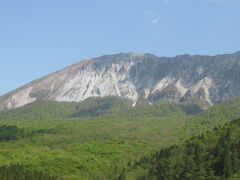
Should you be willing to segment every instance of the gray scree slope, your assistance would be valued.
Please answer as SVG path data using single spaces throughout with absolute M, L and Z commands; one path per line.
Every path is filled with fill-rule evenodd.
M 231 54 L 212 56 L 199 56 L 184 55 L 173 57 L 157 57 L 151 54 L 124 53 L 113 55 L 107 55 L 97 58 L 84 60 L 66 68 L 34 81 L 7 94 L 0 97 L 0 110 L 16 108 L 35 101 L 42 100 L 69 101 L 81 101 L 90 97 L 98 96 L 102 97 L 107 96 L 119 96 L 131 100 L 135 104 L 140 98 L 152 102 L 156 101 L 162 98 L 168 98 L 175 102 L 184 101 L 188 101 L 192 99 L 198 99 L 210 105 L 215 104 L 235 96 L 240 96 L 240 52 Z

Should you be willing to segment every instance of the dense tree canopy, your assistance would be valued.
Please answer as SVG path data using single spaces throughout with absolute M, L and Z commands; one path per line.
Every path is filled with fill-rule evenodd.
M 136 166 L 130 166 L 129 174 L 137 169 L 147 170 L 143 176 L 137 178 L 142 179 L 174 180 L 189 180 L 193 179 L 204 180 L 214 180 L 227 179 L 231 177 L 235 177 L 240 178 L 240 138 L 240 119 L 235 121 L 220 128 L 215 128 L 214 131 L 208 133 L 204 135 L 199 136 L 186 141 L 183 145 L 175 146 L 168 148 L 163 149 L 153 154 L 148 157 L 143 157 L 138 161 L 135 162 Z
M 12 126 L 2 125 L 4 126 L 0 126 L 0 142 L 12 140 L 17 140 L 17 139 L 25 137 L 28 134 L 23 130 L 25 129 L 21 129 L 16 126 Z
M 46 175 L 45 173 L 36 171 L 28 171 L 24 169 L 23 165 L 19 164 L 14 164 L 16 165 L 2 166 L 0 168 L 0 179 L 3 180 L 62 180 L 64 179 L 54 176 Z
M 196 105 L 180 104 L 163 100 L 151 105 L 145 105 L 133 107 L 123 100 L 116 98 L 110 97 L 106 99 L 97 98 L 89 99 L 85 102 L 77 103 L 55 102 L 47 101 L 37 102 L 12 110 L 0 112 L 0 166 L 12 163 L 22 163 L 25 169 L 31 172 L 43 172 L 47 174 L 70 178 L 71 180 L 86 179 L 142 179 L 159 179 L 169 177 L 173 179 L 180 178 L 204 177 L 223 178 L 238 176 L 238 158 L 232 158 L 238 155 L 238 125 L 234 130 L 229 124 L 229 134 L 226 129 L 220 127 L 234 119 L 239 118 L 240 106 L 240 99 L 237 98 L 212 107 L 206 111 L 200 112 Z M 204 133 L 205 135 L 189 140 L 190 137 L 198 135 Z M 218 127 L 215 131 L 205 134 L 208 131 L 212 131 L 213 127 Z M 223 162 L 231 165 L 223 166 Z M 184 141 L 186 145 L 180 146 Z M 224 138 L 220 138 L 222 132 Z M 226 148 L 231 150 L 225 152 Z

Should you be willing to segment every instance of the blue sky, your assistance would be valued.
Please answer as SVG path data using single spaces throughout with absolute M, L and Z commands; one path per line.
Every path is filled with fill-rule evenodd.
M 173 56 L 181 54 L 206 54 L 211 55 L 225 53 L 231 53 L 240 50 L 240 0 L 0 0 L 0 85 L 0 95 L 5 93 L 39 77 L 63 68 L 76 62 L 84 58 L 100 56 L 106 54 L 111 54 L 123 52 L 146 52 L 155 54 L 159 56 Z

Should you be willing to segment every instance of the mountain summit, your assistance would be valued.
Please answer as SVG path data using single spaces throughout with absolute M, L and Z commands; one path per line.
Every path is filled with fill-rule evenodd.
M 113 55 L 107 55 L 97 58 L 83 60 L 78 63 L 34 81 L 7 94 L 0 97 L 0 110 L 16 108 L 35 101 L 44 100 L 67 101 L 74 101 L 78 102 L 91 97 L 119 96 L 130 100 L 135 104 L 138 100 L 143 99 L 149 102 L 154 102 L 163 98 L 167 98 L 176 102 L 183 102 L 193 100 L 199 100 L 209 105 L 215 104 L 235 96 L 240 96 L 240 52 L 236 52 L 238 53 L 213 56 L 199 56 L 184 55 L 173 57 L 160 57 L 150 54 L 124 53 Z

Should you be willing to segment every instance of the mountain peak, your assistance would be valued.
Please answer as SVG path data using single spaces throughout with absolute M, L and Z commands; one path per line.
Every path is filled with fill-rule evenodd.
M 210 105 L 217 103 L 235 96 L 240 96 L 240 76 L 240 52 L 228 55 L 208 56 L 199 56 L 184 55 L 173 57 L 160 57 L 150 54 L 133 53 L 131 52 L 111 55 L 106 55 L 96 58 L 91 58 L 83 60 L 66 68 L 34 81 L 5 95 L 0 98 L 0 109 L 10 109 L 22 106 L 35 101 L 44 100 L 67 101 L 74 101 L 78 102 L 86 99 L 89 97 L 94 97 L 117 96 L 131 100 L 134 103 L 143 98 L 152 103 L 162 98 L 167 98 L 173 101 L 188 101 L 194 98 L 206 102 Z

